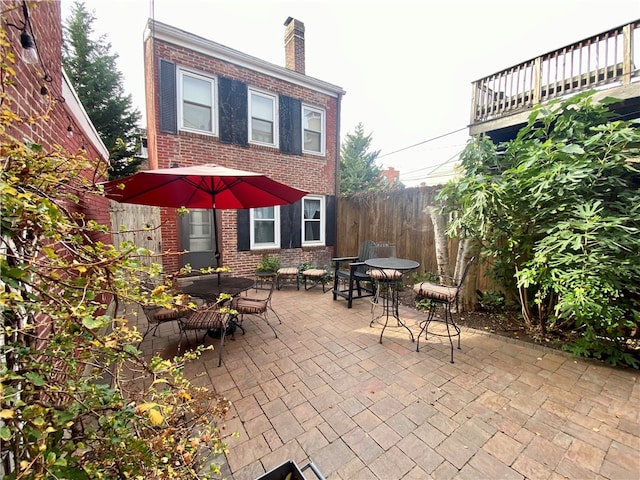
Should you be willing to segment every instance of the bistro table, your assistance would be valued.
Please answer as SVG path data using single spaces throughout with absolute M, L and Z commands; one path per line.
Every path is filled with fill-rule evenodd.
M 254 284 L 254 279 L 242 277 L 222 276 L 219 278 L 215 275 L 204 275 L 200 276 L 185 277 L 180 281 L 185 282 L 179 289 L 184 293 L 199 298 L 209 303 L 215 303 L 220 295 L 220 294 L 225 293 L 235 296 L 251 288 Z
M 397 326 L 402 326 L 409 332 L 411 341 L 414 341 L 413 332 L 399 316 L 398 283 L 402 281 L 403 274 L 408 271 L 418 268 L 421 264 L 413 260 L 390 257 L 388 258 L 373 258 L 365 261 L 365 263 L 370 269 L 368 273 L 377 283 L 376 293 L 372 303 L 372 319 L 370 324 L 371 328 L 375 322 L 384 317 L 385 321 L 380 336 L 380 343 L 382 343 L 382 338 L 390 317 L 394 317 L 397 322 Z M 374 307 L 382 298 L 382 313 L 374 317 Z
M 254 279 L 241 277 L 210 275 L 202 275 L 200 276 L 191 276 L 182 278 L 183 285 L 179 288 L 182 292 L 188 295 L 199 298 L 209 304 L 215 303 L 218 299 L 221 293 L 226 293 L 235 296 L 251 288 L 254 284 Z M 244 333 L 244 329 L 236 320 L 235 315 L 228 321 L 233 325 Z M 210 330 L 208 335 L 215 337 L 217 333 Z

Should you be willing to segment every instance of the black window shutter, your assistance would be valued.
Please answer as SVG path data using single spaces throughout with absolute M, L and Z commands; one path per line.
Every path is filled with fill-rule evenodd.
M 160 132 L 177 134 L 177 92 L 176 65 L 168 60 L 160 59 L 159 67 L 160 113 Z
M 232 103 L 234 112 L 233 117 L 233 144 L 240 146 L 248 146 L 248 88 L 245 83 L 238 81 L 233 81 L 233 99 Z
M 223 77 L 218 77 L 218 84 L 219 119 L 220 139 L 221 142 L 241 146 L 248 146 L 248 89 L 245 83 Z
M 250 209 L 241 209 L 237 211 L 237 245 L 238 251 L 249 251 L 251 247 L 250 242 Z
M 302 132 L 301 101 L 284 95 L 279 95 L 279 113 L 280 149 L 282 153 L 300 155 L 302 154 Z
M 281 248 L 285 249 L 300 248 L 301 246 L 301 234 L 302 222 L 301 215 L 302 201 L 300 200 L 292 204 L 282 205 L 280 208 L 280 218 L 281 224 L 280 228 L 281 236 Z
M 326 226 L 325 235 L 325 246 L 335 246 L 336 228 L 336 197 L 333 195 L 326 197 L 325 228 Z

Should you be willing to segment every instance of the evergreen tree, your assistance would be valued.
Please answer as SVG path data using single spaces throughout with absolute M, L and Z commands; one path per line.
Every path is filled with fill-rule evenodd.
M 372 134 L 365 135 L 362 123 L 359 123 L 355 128 L 354 133 L 347 133 L 346 138 L 341 147 L 340 170 L 340 185 L 341 193 L 346 194 L 350 194 L 358 192 L 382 189 L 382 169 L 376 164 L 376 160 L 380 152 L 376 151 L 369 152 L 372 139 Z
M 140 146 L 140 131 L 138 124 L 141 115 L 139 111 L 133 108 L 131 95 L 126 95 L 122 85 L 122 75 L 116 67 L 117 54 L 110 53 L 111 45 L 103 35 L 96 40 L 92 39 L 94 14 L 87 11 L 83 2 L 76 0 L 64 27 L 63 65 L 87 113 L 105 145 L 109 149 L 111 169 L 109 175 L 111 179 L 118 178 L 134 173 L 142 161 L 136 154 Z

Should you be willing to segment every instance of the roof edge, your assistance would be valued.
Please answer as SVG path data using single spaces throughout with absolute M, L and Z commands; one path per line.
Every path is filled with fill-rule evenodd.
M 175 44 L 203 54 L 229 62 L 239 66 L 245 67 L 276 78 L 334 97 L 344 96 L 346 92 L 340 87 L 271 63 L 177 28 L 149 18 L 145 29 L 144 39 L 153 38 Z

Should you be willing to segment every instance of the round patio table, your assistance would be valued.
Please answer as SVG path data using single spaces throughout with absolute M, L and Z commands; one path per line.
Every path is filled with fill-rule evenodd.
M 192 277 L 188 277 L 184 280 L 193 280 L 193 282 L 184 285 L 180 288 L 183 293 L 199 298 L 209 303 L 215 303 L 220 295 L 220 294 L 225 293 L 235 296 L 251 288 L 254 284 L 254 279 L 243 277 L 221 276 L 219 281 L 217 276 L 213 275 L 212 276 Z
M 397 326 L 402 326 L 409 332 L 411 341 L 414 341 L 413 332 L 399 316 L 398 283 L 402 281 L 402 277 L 405 272 L 416 269 L 420 266 L 419 262 L 407 259 L 388 257 L 390 258 L 373 258 L 365 261 L 365 264 L 370 267 L 369 276 L 375 279 L 377 284 L 376 293 L 372 302 L 372 319 L 370 323 L 371 328 L 376 321 L 384 317 L 385 321 L 380 336 L 380 343 L 382 343 L 382 338 L 391 316 L 397 320 Z M 374 308 L 382 298 L 382 313 L 374 318 Z

